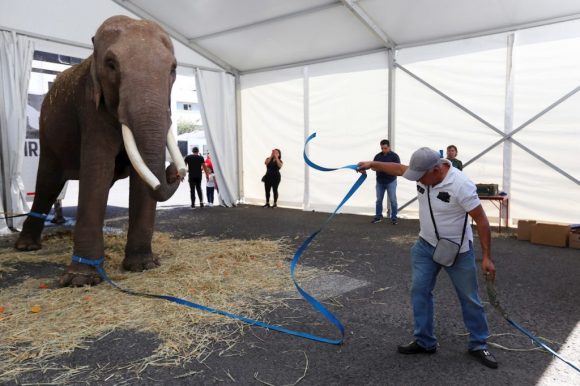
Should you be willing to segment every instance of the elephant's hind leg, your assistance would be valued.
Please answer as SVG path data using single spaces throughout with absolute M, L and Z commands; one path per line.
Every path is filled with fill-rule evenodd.
M 43 156 L 41 152 L 37 176 L 35 196 L 32 207 L 31 212 L 42 214 L 48 214 L 52 206 L 56 200 L 63 187 L 65 182 L 62 171 L 58 163 L 47 155 Z M 30 216 L 24 221 L 23 228 L 15 244 L 16 250 L 29 251 L 41 249 L 41 234 L 44 227 L 44 219 Z
M 155 268 L 160 265 L 158 258 L 152 252 L 151 244 L 154 226 L 156 212 L 156 201 L 150 196 L 144 183 L 133 169 L 131 170 L 130 185 L 129 220 L 128 238 L 125 250 L 125 257 L 122 264 L 125 270 L 137 272 Z

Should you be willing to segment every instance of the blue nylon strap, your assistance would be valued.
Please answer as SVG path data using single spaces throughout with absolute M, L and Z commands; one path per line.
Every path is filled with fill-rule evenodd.
M 144 297 L 161 299 L 169 301 L 192 308 L 224 316 L 253 325 L 268 329 L 311 340 L 331 344 L 338 344 L 342 342 L 342 340 L 333 340 L 311 334 L 293 330 L 259 321 L 225 311 L 205 306 L 176 297 L 167 295 L 152 294 L 133 291 L 120 287 L 109 278 L 102 266 L 98 266 L 97 270 L 103 279 L 114 287 L 121 291 L 130 295 Z
M 490 303 L 496 310 L 508 323 L 521 332 L 529 338 L 535 343 L 561 360 L 580 373 L 580 368 L 576 365 L 562 357 L 556 352 L 531 333 L 510 318 L 508 314 L 501 305 L 497 297 L 497 291 L 494 284 L 491 280 L 486 280 L 486 287 L 488 296 Z
M 329 216 L 319 229 L 314 232 L 302 243 L 295 253 L 291 262 L 290 269 L 291 277 L 297 290 L 303 297 L 307 301 L 339 330 L 341 335 L 340 339 L 331 339 L 270 324 L 245 317 L 185 300 L 174 296 L 153 294 L 133 291 L 121 287 L 112 281 L 106 273 L 102 265 L 104 258 L 94 260 L 75 256 L 71 257 L 74 262 L 85 264 L 95 267 L 102 279 L 117 289 L 130 295 L 161 299 L 173 302 L 182 305 L 212 313 L 221 315 L 253 325 L 276 331 L 311 340 L 329 344 L 338 345 L 343 343 L 345 332 L 344 327 L 340 321 L 316 299 L 298 285 L 295 276 L 295 269 L 302 255 L 314 239 L 330 221 L 335 216 L 338 211 L 350 198 L 362 184 L 366 178 L 366 173 L 361 175 L 342 200 L 331 215 Z M 321 171 L 333 171 L 341 169 L 348 169 L 357 170 L 357 165 L 349 165 L 338 168 L 325 168 L 313 163 L 308 157 L 305 149 L 304 154 L 305 162 L 311 167 Z M 316 132 L 308 137 L 304 147 L 316 136 Z
M 72 256 L 72 261 L 74 262 L 83 264 L 95 267 L 99 267 L 104 261 L 104 257 L 102 257 L 98 259 L 88 259 L 75 255 Z
M 34 212 L 33 213 L 32 211 L 27 214 L 28 216 L 37 218 L 45 220 L 48 216 L 49 215 L 45 214 Z
M 580 368 L 571 362 L 570 362 L 561 356 L 555 351 L 545 344 L 537 337 L 532 334 L 524 328 L 509 318 L 506 318 L 507 322 L 517 329 L 529 338 L 535 343 L 546 350 L 577 371 L 580 372 Z

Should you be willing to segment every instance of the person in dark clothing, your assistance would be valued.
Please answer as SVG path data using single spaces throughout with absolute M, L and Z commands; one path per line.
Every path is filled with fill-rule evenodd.
M 265 164 L 267 169 L 266 173 L 261 180 L 265 183 L 266 203 L 263 207 L 271 207 L 273 208 L 277 207 L 278 193 L 278 187 L 280 183 L 281 179 L 280 169 L 283 165 L 283 161 L 281 159 L 281 151 L 278 149 L 273 149 L 271 155 L 265 160 Z M 270 206 L 270 190 L 274 191 L 273 192 L 274 201 L 272 206 Z
M 201 187 L 202 177 L 202 169 L 208 177 L 209 172 L 204 159 L 199 153 L 199 149 L 196 147 L 192 147 L 192 154 L 185 157 L 184 161 L 188 166 L 188 180 L 190 185 L 191 205 L 192 208 L 195 208 L 195 204 L 196 198 L 195 193 L 196 191 L 199 198 L 200 203 L 200 207 L 204 207 L 203 200 L 203 196 Z
M 462 161 L 456 158 L 458 153 L 457 147 L 454 145 L 449 145 L 447 148 L 447 156 L 446 158 L 452 163 L 453 167 L 458 168 L 456 169 L 462 170 L 463 166 Z
M 397 177 L 381 171 L 376 171 L 376 209 L 375 216 L 371 223 L 377 223 L 382 222 L 383 202 L 385 191 L 387 192 L 390 208 L 391 224 L 396 225 L 398 221 L 397 216 L 398 208 L 396 195 Z M 391 151 L 389 140 L 384 139 L 380 141 L 381 150 L 383 150 L 374 157 L 374 161 L 400 163 L 400 158 L 395 152 Z

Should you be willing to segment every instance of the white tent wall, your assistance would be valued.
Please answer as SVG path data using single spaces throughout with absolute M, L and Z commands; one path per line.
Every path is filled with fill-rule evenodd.
M 575 21 L 531 29 L 518 32 L 514 53 L 515 76 L 514 89 L 514 128 L 518 127 L 576 88 L 580 87 L 580 54 L 578 50 L 580 43 L 580 21 Z M 516 219 L 541 219 L 547 221 L 578 223 L 580 219 L 580 185 L 560 173 L 514 144 L 513 148 L 512 193 L 512 217 Z M 580 150 L 580 93 L 577 92 L 534 121 L 514 135 L 514 139 L 556 166 L 576 180 L 580 180 L 580 163 L 577 158 Z
M 525 30 L 399 50 L 396 56 L 397 68 L 395 98 L 395 150 L 407 164 L 414 149 L 424 146 L 445 150 L 450 143 L 459 147 L 459 159 L 468 164 L 464 171 L 475 183 L 496 183 L 510 194 L 510 217 L 514 220 L 531 218 L 544 221 L 579 222 L 580 208 L 573 200 L 580 192 L 578 182 L 580 164 L 572 158 L 580 149 L 579 113 L 576 108 L 580 95 L 572 96 L 513 137 L 573 177 L 568 179 L 515 144 L 503 142 L 504 136 L 557 100 L 580 85 L 580 59 L 574 48 L 580 44 L 576 20 Z M 286 148 L 280 202 L 287 198 L 289 206 L 300 207 L 301 197 L 308 208 L 330 212 L 355 179 L 347 172 L 323 173 L 310 170 L 306 180 L 301 156 L 305 126 L 308 133 L 317 132 L 317 137 L 310 145 L 309 154 L 315 162 L 332 167 L 370 158 L 378 151 L 377 141 L 387 137 L 388 78 L 386 52 L 291 69 L 242 76 L 242 122 L 244 141 L 244 191 L 247 202 L 263 202 L 263 185 L 258 182 L 264 171 L 260 169 L 273 144 L 282 142 Z M 344 208 L 345 212 L 370 213 L 374 205 L 374 172 L 371 179 Z M 398 198 L 400 206 L 416 197 L 415 183 L 399 179 Z M 491 203 L 483 203 L 490 219 L 496 223 L 500 215 Z M 412 203 L 400 213 L 406 217 L 416 217 L 416 203 Z M 537 32 L 538 28 L 555 30 L 551 39 Z M 292 191 L 284 191 L 285 179 L 292 183 Z M 511 38 L 516 42 L 511 51 Z
M 0 233 L 16 228 L 22 223 L 22 218 L 12 218 L 13 215 L 24 213 L 28 210 L 25 198 L 24 187 L 21 174 L 26 123 L 26 108 L 27 90 L 32 62 L 34 48 L 33 43 L 30 39 L 5 31 L 0 31 L 0 146 L 1 150 L 0 159 Z
M 243 136 L 243 180 L 244 202 L 262 205 L 265 201 L 264 183 L 260 181 L 266 170 L 264 162 L 274 148 L 280 148 L 284 164 L 281 170 L 282 180 L 279 189 L 279 205 L 296 208 L 302 208 L 304 195 L 304 163 L 302 155 L 304 140 L 304 85 L 302 67 L 292 69 L 241 76 L 241 105 Z
M 234 206 L 239 200 L 238 161 L 238 149 L 235 112 L 235 92 L 234 77 L 223 72 L 205 71 L 198 69 L 196 75 L 198 98 L 202 105 L 201 109 L 209 150 L 213 158 L 212 166 L 215 172 L 221 203 L 228 207 Z
M 402 162 L 408 164 L 412 152 L 419 147 L 425 146 L 445 152 L 448 145 L 457 145 L 459 152 L 458 158 L 466 163 L 502 137 L 490 129 L 485 122 L 503 131 L 504 118 L 507 39 L 505 35 L 491 36 L 401 50 L 397 56 L 397 63 L 420 79 L 415 78 L 400 69 L 397 70 L 396 100 L 396 150 Z M 502 183 L 502 146 L 495 149 L 464 169 L 465 173 L 476 183 Z M 414 183 L 399 178 L 398 191 L 399 205 L 402 206 L 416 197 L 416 188 Z M 401 211 L 401 216 L 416 217 L 418 208 L 416 202 Z M 490 217 L 500 217 L 497 212 L 487 211 Z M 435 89 L 428 87 L 419 80 L 423 81 Z M 463 108 L 473 113 L 467 113 Z
M 310 132 L 317 132 L 317 137 L 309 145 L 309 156 L 314 162 L 326 167 L 339 167 L 348 164 L 355 164 L 361 160 L 372 159 L 380 150 L 379 140 L 387 138 L 388 106 L 388 60 L 386 52 L 308 66 L 309 86 L 309 124 Z M 330 173 L 309 169 L 309 208 L 321 211 L 332 211 L 359 176 L 351 170 L 342 170 Z M 375 191 L 375 172 L 369 174 L 368 180 L 343 208 L 341 212 L 352 213 L 374 213 Z

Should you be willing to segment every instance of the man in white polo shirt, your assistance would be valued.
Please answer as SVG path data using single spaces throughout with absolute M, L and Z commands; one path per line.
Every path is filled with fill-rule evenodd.
M 469 332 L 468 352 L 490 368 L 498 368 L 498 363 L 487 347 L 487 340 L 489 333 L 485 312 L 478 294 L 477 273 L 473 248 L 473 236 L 471 228 L 467 223 L 467 212 L 476 223 L 483 254 L 482 268 L 487 280 L 495 281 L 495 268 L 490 255 L 490 244 L 491 236 L 489 222 L 479 200 L 474 183 L 434 150 L 423 147 L 414 152 L 408 165 L 387 162 L 367 161 L 358 163 L 358 170 L 362 172 L 369 169 L 403 177 L 416 182 L 420 217 L 420 229 L 419 238 L 411 249 L 412 267 L 412 280 L 411 299 L 413 307 L 415 328 L 414 333 L 415 340 L 408 344 L 398 346 L 398 352 L 404 354 L 435 353 L 438 348 L 433 326 L 433 291 L 439 271 L 444 268 L 454 285 L 462 307 L 464 323 Z M 440 251 L 446 249 L 456 253 L 446 253 L 452 261 L 439 260 Z

